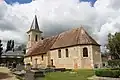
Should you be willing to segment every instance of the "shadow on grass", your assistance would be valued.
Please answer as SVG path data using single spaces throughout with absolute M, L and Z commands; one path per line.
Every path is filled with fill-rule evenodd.
M 3 79 L 5 79 L 11 77 L 13 76 L 10 76 L 6 73 L 4 73 L 0 72 L 0 80 Z

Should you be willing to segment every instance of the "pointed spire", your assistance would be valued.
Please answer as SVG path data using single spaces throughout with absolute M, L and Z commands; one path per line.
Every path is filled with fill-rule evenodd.
M 37 17 L 36 14 L 33 20 L 32 24 L 29 31 L 28 32 L 32 30 L 38 31 L 42 33 L 42 31 L 40 31 L 38 23 Z
M 33 29 L 39 31 L 39 27 L 37 19 L 37 18 L 36 14 L 35 17 L 33 21 L 30 29 Z

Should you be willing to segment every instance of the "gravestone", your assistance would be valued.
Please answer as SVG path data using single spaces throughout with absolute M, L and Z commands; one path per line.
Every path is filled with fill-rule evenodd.
M 25 76 L 25 80 L 35 80 L 34 74 L 35 73 L 29 70 L 27 70 Z
M 18 64 L 17 63 L 16 69 L 17 71 L 21 71 L 24 70 L 24 65 Z
M 25 80 L 34 80 L 38 77 L 44 77 L 45 75 L 45 71 L 43 70 L 27 70 L 25 76 Z
M 30 64 L 26 64 L 26 65 L 25 69 L 28 70 L 28 71 L 32 69 L 32 66 Z

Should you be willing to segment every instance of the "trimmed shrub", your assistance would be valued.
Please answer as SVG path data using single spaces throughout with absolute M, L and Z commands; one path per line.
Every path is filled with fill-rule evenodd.
M 112 69 L 114 70 L 110 69 L 98 69 L 96 70 L 95 71 L 95 75 L 101 77 L 106 77 L 119 78 L 120 74 L 120 70 Z

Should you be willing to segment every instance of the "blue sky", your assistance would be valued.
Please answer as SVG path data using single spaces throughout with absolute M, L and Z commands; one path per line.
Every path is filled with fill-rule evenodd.
M 18 2 L 22 4 L 24 3 L 28 3 L 32 1 L 33 0 L 4 0 L 7 2 L 5 3 L 11 4 L 15 2 Z
M 11 4 L 15 2 L 19 2 L 20 4 L 27 3 L 31 2 L 33 0 L 4 0 L 9 4 Z M 85 1 L 92 2 L 93 5 L 96 0 L 82 0 L 80 1 Z

